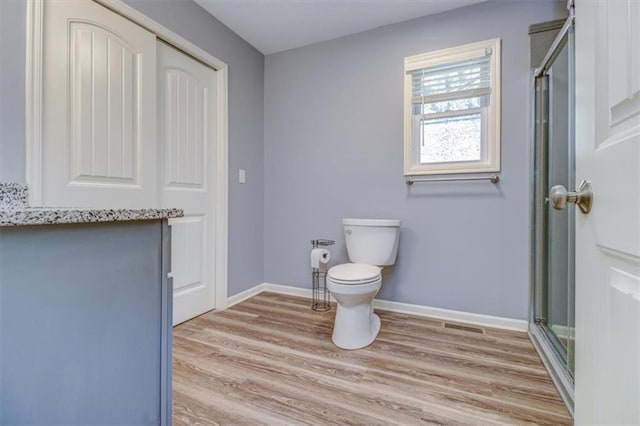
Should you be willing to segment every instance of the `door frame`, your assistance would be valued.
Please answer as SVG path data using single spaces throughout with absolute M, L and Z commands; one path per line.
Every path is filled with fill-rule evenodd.
M 158 38 L 215 70 L 217 87 L 216 94 L 216 116 L 217 124 L 214 173 L 216 185 L 214 189 L 215 211 L 214 279 L 215 310 L 221 310 L 227 308 L 228 272 L 228 82 L 228 65 L 224 62 L 120 0 L 86 0 L 95 2 L 126 18 L 154 34 Z M 35 206 L 42 205 L 42 132 L 43 82 L 42 78 L 43 60 L 43 30 L 44 0 L 29 0 L 27 4 L 26 45 L 26 121 L 25 147 L 26 151 L 26 182 L 29 188 L 29 204 Z

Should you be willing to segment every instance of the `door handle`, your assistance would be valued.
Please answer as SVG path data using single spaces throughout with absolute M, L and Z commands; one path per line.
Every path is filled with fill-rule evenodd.
M 570 192 L 562 185 L 556 185 L 551 188 L 549 196 L 549 199 L 554 209 L 559 210 L 565 209 L 568 203 L 575 203 L 584 214 L 588 214 L 592 208 L 593 196 L 591 182 L 586 180 L 583 180 L 575 192 Z

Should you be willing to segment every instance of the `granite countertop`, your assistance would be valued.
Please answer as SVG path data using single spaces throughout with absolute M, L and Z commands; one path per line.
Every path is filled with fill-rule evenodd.
M 28 193 L 27 186 L 10 183 L 0 183 L 0 226 L 48 225 L 57 224 L 86 223 L 151 220 L 165 219 L 182 217 L 185 213 L 180 209 L 105 209 L 83 208 L 51 207 L 31 207 L 27 205 Z

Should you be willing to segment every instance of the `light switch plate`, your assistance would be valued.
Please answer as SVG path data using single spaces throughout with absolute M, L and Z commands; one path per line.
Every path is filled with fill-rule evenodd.
M 239 169 L 238 178 L 239 183 L 244 184 L 246 181 L 246 171 L 243 169 Z

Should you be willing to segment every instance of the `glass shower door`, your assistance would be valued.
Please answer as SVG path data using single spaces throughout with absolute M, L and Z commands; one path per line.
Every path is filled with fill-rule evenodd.
M 534 295 L 534 321 L 557 359 L 563 366 L 567 375 L 572 378 L 574 369 L 575 315 L 575 282 L 574 277 L 575 233 L 575 206 L 571 204 L 563 210 L 554 210 L 548 199 L 550 188 L 555 185 L 562 185 L 569 189 L 575 187 L 574 113 L 574 92 L 573 29 L 571 26 L 554 44 L 545 63 L 536 76 L 536 129 L 535 142 L 536 146 L 535 183 L 536 255 Z
M 569 373 L 573 376 L 574 332 L 574 290 L 575 286 L 574 277 L 575 205 L 571 204 L 564 210 L 556 210 L 546 201 L 547 274 L 546 327 L 549 334 L 565 359 Z M 569 98 L 572 94 L 572 76 L 570 72 L 569 39 L 545 73 L 548 84 L 548 120 L 547 177 L 548 187 L 554 185 L 562 185 L 568 188 L 574 187 L 575 176 L 574 151 L 572 130 L 572 102 Z

